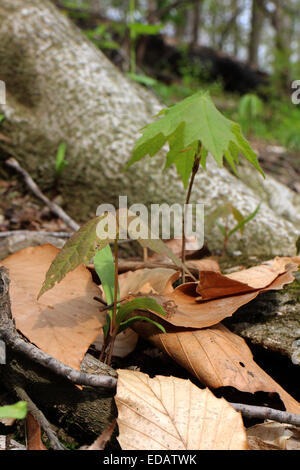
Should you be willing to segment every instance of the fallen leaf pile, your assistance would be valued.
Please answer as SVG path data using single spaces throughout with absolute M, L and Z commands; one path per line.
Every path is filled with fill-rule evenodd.
M 253 393 L 259 391 L 278 393 L 288 411 L 300 414 L 300 405 L 253 361 L 252 354 L 245 341 L 228 330 L 220 321 L 231 315 L 241 306 L 251 301 L 261 292 L 274 289 L 280 289 L 286 284 L 294 280 L 293 271 L 298 269 L 299 258 L 276 258 L 268 263 L 224 276 L 220 272 L 200 271 L 199 283 L 187 283 L 173 289 L 172 284 L 178 275 L 175 271 L 159 268 L 152 270 L 144 270 L 120 275 L 119 279 L 121 295 L 148 295 L 156 299 L 164 308 L 168 315 L 160 320 L 166 330 L 166 334 L 162 334 L 151 325 L 137 322 L 133 327 L 136 332 L 154 344 L 200 380 L 203 384 L 212 388 L 231 386 L 245 392 Z
M 151 342 L 196 377 L 207 387 L 214 388 L 229 386 L 244 392 L 253 393 L 260 391 L 278 394 L 288 412 L 300 413 L 300 404 L 255 363 L 250 350 L 244 340 L 230 331 L 220 322 L 256 297 L 262 292 L 281 288 L 294 280 L 293 272 L 299 268 L 300 258 L 277 258 L 264 264 L 225 275 L 221 273 L 215 260 L 200 260 L 199 281 L 186 283 L 174 288 L 173 284 L 181 277 L 178 271 L 161 268 L 140 270 L 119 275 L 120 297 L 129 299 L 140 296 L 152 297 L 163 306 L 167 316 L 146 312 L 142 314 L 156 316 L 167 331 L 164 335 L 154 326 L 144 322 L 136 322 L 133 327 L 134 331 Z M 153 380 L 141 372 L 120 370 L 116 400 L 119 412 L 118 424 L 120 432 L 119 441 L 123 449 L 247 449 L 247 440 L 241 417 L 225 400 L 218 399 L 207 389 L 201 390 L 187 381 L 171 377 L 156 376 Z M 12 313 L 19 331 L 41 349 L 62 362 L 78 369 L 87 350 L 97 337 L 105 320 L 93 296 L 99 296 L 99 288 L 92 280 L 90 272 L 82 265 L 67 274 L 62 281 L 37 300 L 37 296 L 49 267 L 59 250 L 50 244 L 39 247 L 27 248 L 7 258 L 0 263 L 9 270 Z M 254 448 L 274 448 L 277 444 L 261 437 L 258 431 L 249 437 Z M 130 346 L 124 336 L 124 347 L 118 355 L 124 356 L 135 347 L 137 336 L 128 330 Z M 283 445 L 290 435 L 285 429 L 279 447 Z

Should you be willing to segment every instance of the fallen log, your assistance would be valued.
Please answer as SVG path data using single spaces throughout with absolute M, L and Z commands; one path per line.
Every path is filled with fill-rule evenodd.
M 11 391 L 17 388 L 23 389 L 34 403 L 45 415 L 50 422 L 63 429 L 69 435 L 77 439 L 79 443 L 85 444 L 92 441 L 102 433 L 116 416 L 116 407 L 113 399 L 115 388 L 106 388 L 86 386 L 80 388 L 65 377 L 60 376 L 45 366 L 31 360 L 28 356 L 12 349 L 8 344 L 6 350 L 6 363 L 0 366 L 0 385 Z M 4 268 L 0 268 L 0 337 L 3 341 L 2 328 L 10 329 L 14 327 L 11 317 L 8 286 L 9 281 Z M 81 372 L 96 377 L 109 376 L 113 378 L 117 377 L 116 372 L 87 353 L 82 363 Z M 15 329 L 14 334 L 21 337 Z

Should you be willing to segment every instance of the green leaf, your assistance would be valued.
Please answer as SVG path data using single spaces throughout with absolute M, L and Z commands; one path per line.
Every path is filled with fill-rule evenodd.
M 117 316 L 117 323 L 120 324 L 127 318 L 129 314 L 136 310 L 148 310 L 155 313 L 165 316 L 166 315 L 164 309 L 154 299 L 146 297 L 138 297 L 121 305 L 118 311 Z
M 244 219 L 244 218 L 241 212 L 236 208 L 232 205 L 230 203 L 230 207 L 233 215 L 235 219 L 238 223 L 239 224 L 243 223 Z M 243 224 L 240 228 L 240 231 L 242 235 L 244 231 L 244 226 Z
M 217 222 L 216 223 L 216 224 L 223 236 L 226 237 L 226 228 L 221 224 Z
M 158 34 L 161 29 L 162 29 L 163 25 L 157 25 L 138 23 L 129 23 L 129 27 L 131 31 L 135 33 L 135 35 L 154 35 Z
M 27 402 L 23 401 L 20 401 L 12 405 L 0 407 L 0 418 L 24 419 L 26 417 L 27 411 Z
M 258 212 L 260 208 L 261 204 L 259 204 L 256 208 L 249 216 L 245 218 L 239 223 L 231 230 L 230 230 L 228 234 L 228 238 L 234 233 L 244 227 L 245 225 L 246 224 L 255 217 Z
M 3 113 L 1 116 L 0 114 L 0 123 L 3 121 L 5 116 L 4 115 Z
M 63 170 L 68 164 L 69 163 L 65 161 L 66 145 L 66 144 L 67 143 L 63 142 L 59 145 L 56 157 L 56 173 L 60 176 Z
M 131 158 L 126 167 L 127 168 L 148 154 L 153 157 L 167 140 L 170 149 L 167 167 L 171 161 L 177 162 L 179 152 L 192 146 L 197 142 L 202 144 L 203 163 L 209 151 L 220 167 L 223 165 L 223 155 L 234 169 L 237 162 L 239 152 L 263 174 L 258 162 L 256 155 L 242 134 L 240 126 L 222 115 L 217 109 L 207 92 L 200 91 L 169 108 L 163 110 L 158 114 L 159 119 L 143 128 L 143 134 L 137 141 Z M 190 167 L 191 156 L 187 153 L 188 165 Z M 185 151 L 180 158 L 185 159 Z M 186 176 L 186 167 L 182 172 Z
M 42 287 L 38 295 L 38 299 L 44 293 L 62 280 L 68 272 L 73 271 L 79 264 L 88 264 L 98 250 L 103 248 L 108 245 L 111 240 L 98 238 L 96 231 L 97 225 L 103 217 L 103 215 L 94 218 L 88 222 L 77 231 L 66 243 L 55 258 L 46 274 L 46 277 Z
M 154 86 L 157 84 L 157 80 L 154 79 L 145 75 L 140 75 L 133 73 L 127 73 L 127 76 L 131 79 L 135 81 L 144 85 L 150 86 Z
M 166 333 L 166 331 L 164 327 L 157 322 L 147 317 L 141 316 L 134 316 L 136 317 L 131 317 L 131 318 L 121 323 L 119 328 L 118 333 L 120 333 L 123 331 L 133 323 L 136 321 L 145 321 L 154 325 L 160 329 L 163 333 Z
M 101 281 L 102 287 L 105 295 L 105 299 L 108 305 L 112 304 L 114 301 L 115 274 L 115 267 L 114 260 L 111 249 L 109 245 L 108 245 L 97 252 L 94 258 L 94 266 L 97 273 Z M 119 297 L 119 284 L 118 286 L 118 299 Z

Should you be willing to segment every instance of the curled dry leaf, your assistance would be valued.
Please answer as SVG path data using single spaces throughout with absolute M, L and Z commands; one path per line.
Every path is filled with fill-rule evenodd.
M 112 435 L 116 426 L 116 420 L 111 421 L 113 422 L 103 431 L 103 433 L 94 441 L 95 442 L 84 450 L 104 450 L 106 445 L 111 438 Z
M 207 389 L 201 390 L 189 381 L 172 377 L 157 376 L 152 379 L 147 375 L 136 371 L 118 370 L 118 381 L 117 394 L 115 398 L 118 410 L 119 441 L 123 450 L 244 450 L 248 449 L 245 430 L 241 416 L 223 399 L 218 399 Z
M 272 421 L 269 421 L 253 426 L 247 429 L 247 435 L 249 446 L 251 450 L 300 450 L 300 430 L 298 427 L 282 423 Z
M 104 322 L 104 315 L 99 313 L 98 304 L 92 299 L 99 294 L 99 289 L 93 282 L 89 271 L 82 265 L 66 275 L 64 279 L 51 290 L 47 292 L 37 301 L 37 296 L 49 267 L 59 250 L 53 246 L 48 244 L 43 246 L 26 248 L 7 258 L 0 263 L 9 269 L 10 285 L 10 294 L 13 316 L 16 322 L 16 327 L 33 343 L 45 352 L 66 364 L 78 369 L 86 351 L 98 334 Z
M 254 362 L 251 351 L 244 340 L 227 329 L 224 325 L 220 324 L 205 329 L 191 330 L 175 328 L 165 322 L 162 325 L 166 328 L 167 334 L 161 334 L 149 324 L 135 323 L 133 327 L 139 334 L 163 351 L 167 353 L 170 357 L 196 377 L 206 386 L 213 388 L 231 386 L 242 391 L 252 393 L 260 391 L 278 393 L 285 406 L 287 411 L 294 413 L 300 413 L 300 404 L 294 399 Z
M 119 357 L 123 358 L 130 354 L 135 348 L 138 340 L 138 334 L 129 328 L 118 334 L 115 340 L 113 352 L 113 356 Z M 101 330 L 99 334 L 93 343 L 98 351 L 101 351 L 103 343 L 103 331 Z
M 41 425 L 40 427 L 40 425 L 32 414 L 29 412 L 26 417 L 26 427 L 27 445 L 27 449 L 30 450 L 48 450 L 42 441 Z
M 200 282 L 192 282 L 183 284 L 174 289 L 172 285 L 179 275 L 176 271 L 159 268 L 151 270 L 145 269 L 120 275 L 119 280 L 121 297 L 125 297 L 129 292 L 133 295 L 145 294 L 155 299 L 164 309 L 167 315 L 161 318 L 173 325 L 188 328 L 203 328 L 217 324 L 225 318 L 230 316 L 242 306 L 254 299 L 261 292 L 267 290 L 280 289 L 286 284 L 294 281 L 293 271 L 297 270 L 297 265 L 289 262 L 287 258 L 282 259 L 278 258 L 267 264 L 241 271 L 225 276 L 220 273 L 212 271 L 200 271 Z M 255 288 L 251 285 L 262 286 Z

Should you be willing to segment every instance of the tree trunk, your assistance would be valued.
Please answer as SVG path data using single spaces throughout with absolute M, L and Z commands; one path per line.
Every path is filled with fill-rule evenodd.
M 264 19 L 263 11 L 259 7 L 259 0 L 252 0 L 251 26 L 250 37 L 249 41 L 248 54 L 248 62 L 250 66 L 257 67 L 258 65 L 258 54 L 261 37 L 261 35 Z
M 60 142 L 67 142 L 66 160 L 70 163 L 63 174 L 60 184 L 65 208 L 79 223 L 94 215 L 98 205 L 104 202 L 118 204 L 118 195 L 127 195 L 129 204 L 136 202 L 148 204 L 165 202 L 171 204 L 184 201 L 185 191 L 173 168 L 163 171 L 165 152 L 154 158 L 147 157 L 124 174 L 122 171 L 131 154 L 132 148 L 142 126 L 151 121 L 152 117 L 163 107 L 151 92 L 123 76 L 96 47 L 89 42 L 53 4 L 46 0 L 2 0 L 0 6 L 0 79 L 7 83 L 7 104 L 0 107 L 0 112 L 6 114 L 1 126 L 1 133 L 7 136 L 11 141 L 0 140 L 0 159 L 12 154 L 36 178 L 43 189 L 52 189 L 55 181 L 55 156 Z M 219 169 L 209 158 L 208 170 L 197 175 L 192 196 L 192 202 L 205 202 L 206 214 L 228 201 L 246 215 L 256 207 L 261 199 L 265 202 L 254 220 L 246 225 L 243 237 L 236 233 L 230 242 L 230 249 L 258 255 L 294 254 L 300 225 L 299 216 L 300 198 L 290 191 L 285 199 L 275 197 L 274 186 L 279 193 L 281 187 L 268 178 L 262 187 L 262 178 L 251 189 L 244 183 L 224 169 Z M 211 249 L 222 247 L 222 237 L 216 227 L 205 234 Z M 251 179 L 255 178 L 255 171 L 250 169 Z
M 190 45 L 193 48 L 198 45 L 200 35 L 201 15 L 203 3 L 203 0 L 198 0 L 194 5 L 192 11 L 192 36 L 191 40 Z

